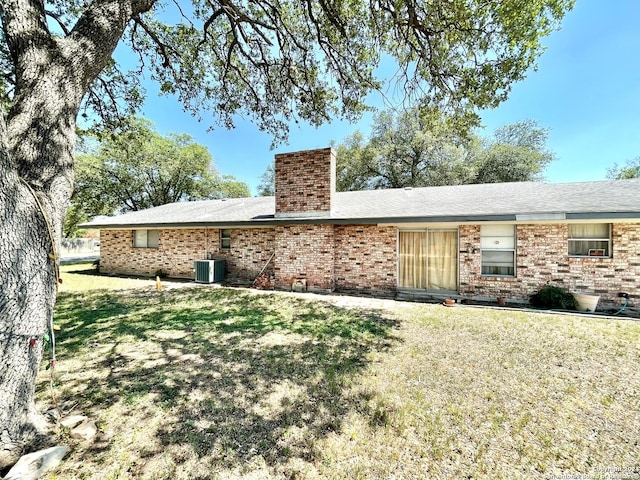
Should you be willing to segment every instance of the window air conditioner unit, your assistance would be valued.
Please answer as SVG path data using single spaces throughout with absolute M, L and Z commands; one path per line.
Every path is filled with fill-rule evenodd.
M 224 260 L 197 260 L 194 262 L 195 282 L 200 283 L 212 283 L 224 280 L 225 264 Z

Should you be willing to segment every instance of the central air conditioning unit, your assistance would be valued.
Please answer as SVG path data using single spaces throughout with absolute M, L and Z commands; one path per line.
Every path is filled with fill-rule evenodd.
M 224 280 L 225 266 L 225 260 L 215 259 L 217 260 L 197 260 L 194 262 L 195 282 L 200 283 L 209 283 L 220 282 Z

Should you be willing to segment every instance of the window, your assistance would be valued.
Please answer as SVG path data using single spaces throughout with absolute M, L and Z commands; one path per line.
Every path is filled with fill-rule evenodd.
M 231 247 L 231 230 L 229 229 L 221 229 L 220 232 L 220 245 L 221 249 L 230 249 Z
M 134 248 L 158 248 L 159 238 L 159 230 L 133 230 Z
M 515 229 L 514 225 L 483 225 L 481 228 L 481 275 L 504 276 L 515 276 Z
M 568 254 L 572 257 L 611 257 L 611 224 L 568 224 Z

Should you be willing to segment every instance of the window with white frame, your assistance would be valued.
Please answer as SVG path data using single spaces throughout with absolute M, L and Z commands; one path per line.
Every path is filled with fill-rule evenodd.
M 501 224 L 497 225 L 485 225 L 481 226 L 481 274 L 491 276 L 515 276 L 515 226 L 510 224 Z
M 220 232 L 220 248 L 223 249 L 230 249 L 231 247 L 231 229 L 221 229 Z
M 570 257 L 611 257 L 611 225 L 607 223 L 594 223 L 592 224 L 568 224 L 568 253 Z
M 133 230 L 133 242 L 135 248 L 158 248 L 159 238 L 159 230 Z

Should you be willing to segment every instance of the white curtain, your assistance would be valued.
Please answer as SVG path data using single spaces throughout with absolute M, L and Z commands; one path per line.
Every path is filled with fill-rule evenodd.
M 399 233 L 399 286 L 407 288 L 427 288 L 426 258 L 426 232 L 403 232 Z
M 569 238 L 590 239 L 609 239 L 609 224 L 569 224 Z
M 576 256 L 588 256 L 595 255 L 610 256 L 610 248 L 609 244 L 610 230 L 609 224 L 569 224 L 568 228 L 569 238 L 569 255 Z
M 428 244 L 429 248 L 428 263 L 428 288 L 436 290 L 457 290 L 457 231 L 428 231 L 429 240 Z
M 401 231 L 399 235 L 399 286 L 407 288 L 442 290 L 457 290 L 457 231 L 436 231 L 420 232 Z

